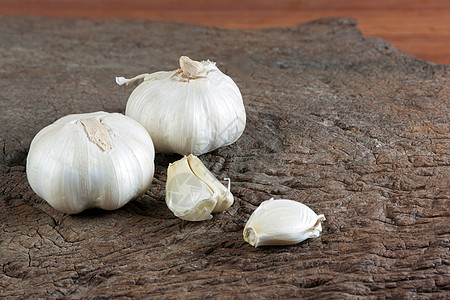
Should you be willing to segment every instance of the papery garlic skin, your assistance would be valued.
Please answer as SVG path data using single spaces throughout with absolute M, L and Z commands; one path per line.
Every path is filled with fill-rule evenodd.
M 182 55 L 180 62 L 181 68 L 174 71 L 140 75 L 128 81 L 122 77 L 116 78 L 117 83 L 122 84 L 131 82 L 142 77 L 144 81 L 132 92 L 127 102 L 125 114 L 141 123 L 148 131 L 153 140 L 157 152 L 169 154 L 176 153 L 183 155 L 193 154 L 200 155 L 233 143 L 242 135 L 246 124 L 246 115 L 241 93 L 233 80 L 218 69 L 214 62 L 208 61 L 196 62 Z
M 153 178 L 154 168 L 154 147 L 148 132 L 135 120 L 118 113 L 95 112 L 93 113 L 68 115 L 41 130 L 32 141 L 27 159 L 26 171 L 28 180 L 32 189 L 55 209 L 70 214 L 76 214 L 86 209 L 96 207 L 108 210 L 116 209 L 142 194 L 147 190 Z
M 230 190 L 230 179 L 226 178 L 223 180 L 228 180 L 228 187 L 226 188 L 206 167 L 199 158 L 193 155 L 188 155 L 187 159 L 189 166 L 193 173 L 213 191 L 215 199 L 217 197 L 217 203 L 211 213 L 221 212 L 229 208 L 234 202 L 234 198 Z
M 211 213 L 220 212 L 224 211 L 232 205 L 234 201 L 233 196 L 230 191 L 230 184 L 226 187 L 222 185 L 195 155 L 189 155 L 169 165 L 167 173 L 166 192 L 166 203 L 169 209 L 178 217 L 184 220 L 193 221 L 201 221 L 211 219 L 212 217 Z
M 324 215 L 318 215 L 306 205 L 292 200 L 282 199 L 276 200 L 272 199 L 262 202 L 258 208 L 253 212 L 246 224 L 243 232 L 244 240 L 256 247 L 270 245 L 287 245 L 299 243 L 309 238 L 318 237 L 322 229 L 321 222 L 325 220 Z

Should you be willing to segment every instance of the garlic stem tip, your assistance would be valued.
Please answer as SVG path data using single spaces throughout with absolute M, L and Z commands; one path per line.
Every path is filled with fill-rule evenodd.
M 183 64 L 191 62 L 193 62 L 195 61 L 191 59 L 187 56 L 181 56 L 179 60 L 180 66 L 181 68 Z
M 122 85 L 127 83 L 128 80 L 126 78 L 122 77 L 115 77 L 116 82 L 118 85 Z
M 134 82 L 135 81 L 140 79 L 144 79 L 144 81 L 149 74 L 148 73 L 144 73 L 136 76 L 130 79 L 127 79 L 123 77 L 116 77 L 116 83 L 120 85 L 126 84 L 127 85 Z
M 186 56 L 181 56 L 179 60 L 180 68 L 182 71 L 183 76 L 186 78 L 194 78 L 198 77 L 204 73 L 205 69 L 201 62 L 195 61 Z
M 223 180 L 229 181 L 228 182 L 228 186 L 227 190 L 230 191 L 231 183 L 231 179 L 229 178 L 224 178 Z

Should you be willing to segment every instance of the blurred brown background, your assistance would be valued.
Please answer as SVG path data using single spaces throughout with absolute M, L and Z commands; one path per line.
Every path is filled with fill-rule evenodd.
M 358 19 L 359 27 L 366 36 L 376 36 L 387 40 L 397 48 L 414 55 L 422 59 L 441 64 L 450 64 L 450 0 L 436 0 L 432 1 L 420 0 L 345 0 L 341 1 L 325 0 L 278 0 L 230 0 L 212 0 L 208 1 L 196 0 L 183 1 L 178 0 L 27 0 L 0 0 L 0 15 L 42 15 L 62 17 L 117 18 L 135 18 L 157 20 L 166 20 L 193 23 L 224 28 L 245 29 L 290 26 L 294 26 L 307 21 L 324 17 L 344 17 Z

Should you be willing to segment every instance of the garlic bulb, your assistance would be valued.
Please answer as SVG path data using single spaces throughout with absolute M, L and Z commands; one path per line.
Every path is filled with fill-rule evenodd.
M 32 141 L 27 159 L 26 171 L 28 180 L 31 187 L 40 197 L 44 199 L 54 208 L 65 213 L 74 214 L 89 208 L 97 207 L 108 210 L 117 209 L 147 190 L 153 178 L 154 168 L 154 149 L 152 141 L 146 130 L 135 120 L 118 113 L 95 112 L 95 113 L 68 115 L 41 130 Z
M 115 78 L 118 84 L 127 84 L 141 78 L 145 80 L 131 93 L 126 106 L 126 115 L 136 120 L 146 128 L 153 140 L 156 151 L 169 154 L 174 153 L 185 155 L 191 154 L 199 155 L 233 143 L 242 135 L 246 124 L 246 115 L 241 94 L 238 87 L 230 77 L 222 73 L 216 66 L 214 62 L 208 61 L 196 62 L 183 55 L 180 59 L 180 69 L 173 71 L 139 75 L 131 79 L 120 77 Z
M 275 245 L 287 245 L 299 243 L 309 238 L 318 237 L 322 231 L 321 222 L 325 220 L 324 215 L 318 215 L 306 205 L 292 200 L 286 200 L 284 199 L 276 200 L 272 199 L 262 202 L 260 206 L 253 212 L 246 224 L 243 232 L 244 240 L 254 246 Z
M 211 213 L 220 212 L 224 211 L 232 205 L 234 201 L 233 196 L 230 191 L 230 181 L 228 178 L 228 188 L 221 184 L 196 156 L 190 155 L 169 165 L 167 173 L 166 194 L 166 201 L 167 205 L 174 215 L 182 219 L 192 221 L 200 221 L 213 218 Z

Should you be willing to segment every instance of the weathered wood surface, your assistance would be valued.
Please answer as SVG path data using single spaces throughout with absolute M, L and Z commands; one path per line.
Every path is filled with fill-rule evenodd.
M 450 294 L 449 256 L 450 94 L 450 67 L 422 61 L 398 51 L 381 39 L 363 37 L 354 21 L 345 19 L 323 19 L 292 28 L 248 31 L 236 31 L 164 22 L 118 20 L 98 21 L 78 19 L 66 20 L 47 18 L 1 17 L 0 25 L 0 214 L 0 296 L 23 298 L 87 297 L 92 298 L 163 296 L 167 298 L 338 298 L 354 297 L 448 298 Z M 95 210 L 72 216 L 57 212 L 31 191 L 24 170 L 26 154 L 32 137 L 43 127 L 66 114 L 97 111 L 123 112 L 127 97 L 135 86 L 121 87 L 114 83 L 115 75 L 130 76 L 145 72 L 176 69 L 179 55 L 217 61 L 219 68 L 233 78 L 241 88 L 248 115 L 246 131 L 235 144 L 201 156 L 202 161 L 220 178 L 230 177 L 236 201 L 229 211 L 215 215 L 211 221 L 196 223 L 182 221 L 173 216 L 164 203 L 164 187 L 167 165 L 180 157 L 157 155 L 155 179 L 147 194 L 119 210 L 110 212 Z M 322 236 L 294 246 L 253 248 L 242 240 L 243 225 L 257 205 L 270 197 L 296 199 L 327 216 Z
M 66 0 L 62 1 L 48 0 L 0 0 L 0 15 L 40 15 L 60 17 L 114 18 L 135 18 L 151 20 L 165 20 L 234 29 L 250 29 L 295 26 L 301 23 L 325 17 L 336 17 L 357 18 L 359 27 L 365 35 L 380 37 L 388 41 L 399 49 L 415 55 L 419 58 L 442 64 L 450 64 L 450 0 L 434 0 L 430 1 L 418 0 L 339 0 L 293 0 L 285 1 L 263 0 L 191 0 L 187 1 L 183 0 L 127 0 L 125 6 L 123 0 Z

